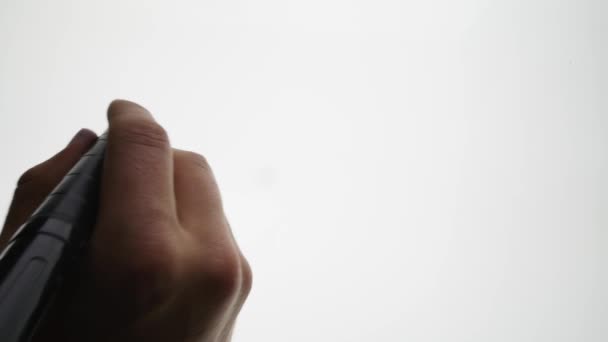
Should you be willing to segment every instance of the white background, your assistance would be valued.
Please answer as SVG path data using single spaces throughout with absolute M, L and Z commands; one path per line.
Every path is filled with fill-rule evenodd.
M 175 146 L 206 154 L 217 176 L 235 234 L 254 270 L 254 287 L 237 327 L 235 341 L 297 342 L 414 341 L 602 342 L 608 340 L 608 213 L 607 208 L 608 136 L 607 87 L 608 73 L 608 3 L 603 0 L 418 0 L 345 0 L 65 1 L 0 0 L 0 195 L 0 214 L 4 215 L 19 173 L 57 152 L 81 126 L 101 132 L 106 128 L 105 109 L 113 98 L 127 98 L 148 107 L 168 131 Z

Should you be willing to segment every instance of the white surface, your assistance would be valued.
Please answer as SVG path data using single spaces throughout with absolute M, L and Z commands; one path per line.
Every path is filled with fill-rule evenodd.
M 607 4 L 604 0 L 404 1 L 289 0 L 231 1 L 35 1 L 0 0 L 0 105 L 1 125 L 0 214 L 4 215 L 18 174 L 57 151 L 81 127 L 105 130 L 105 108 L 112 98 L 128 98 L 148 107 L 169 132 L 175 146 L 206 154 L 217 175 L 236 236 L 254 268 L 254 289 L 240 319 L 234 341 L 459 341 L 602 342 L 608 340 L 607 129 Z

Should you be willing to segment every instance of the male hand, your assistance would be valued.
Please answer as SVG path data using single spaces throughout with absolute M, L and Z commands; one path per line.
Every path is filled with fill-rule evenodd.
M 98 215 L 89 250 L 78 279 L 62 290 L 34 339 L 35 342 L 60 341 L 170 341 L 229 342 L 236 318 L 251 288 L 251 270 L 234 239 L 224 213 L 219 191 L 209 166 L 203 157 L 191 152 L 172 149 L 166 132 L 143 107 L 127 101 L 113 101 L 108 110 L 109 132 L 102 174 Z M 0 239 L 0 248 L 4 247 L 8 239 L 95 141 L 97 135 L 84 129 L 61 151 L 50 159 L 26 171 L 20 178 Z

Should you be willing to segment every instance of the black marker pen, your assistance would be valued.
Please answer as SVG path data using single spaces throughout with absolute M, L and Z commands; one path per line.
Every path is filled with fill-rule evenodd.
M 0 255 L 0 342 L 28 342 L 62 284 L 74 269 L 81 258 L 91 235 L 97 212 L 101 168 L 103 161 L 108 133 L 104 133 L 89 150 L 68 173 L 25 223 L 19 228 Z

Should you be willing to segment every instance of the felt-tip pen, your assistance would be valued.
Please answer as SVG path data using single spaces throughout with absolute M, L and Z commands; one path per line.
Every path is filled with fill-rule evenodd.
M 85 251 L 96 219 L 98 202 L 101 169 L 104 157 L 107 138 L 107 132 L 98 138 L 94 145 L 86 152 L 23 225 L 18 229 L 0 255 L 0 342 L 26 342 L 30 340 L 53 301 L 58 291 L 74 273 Z

